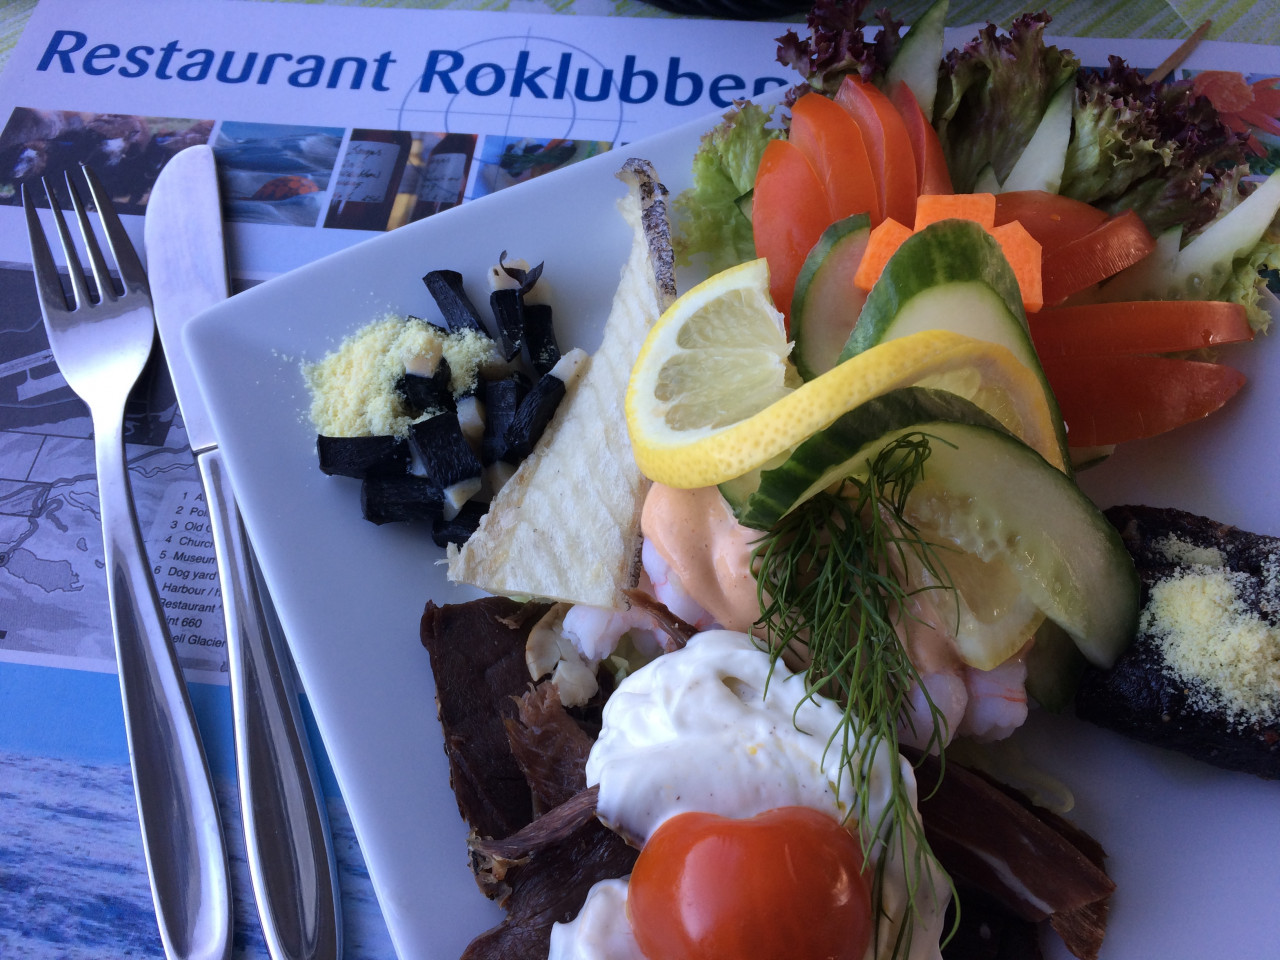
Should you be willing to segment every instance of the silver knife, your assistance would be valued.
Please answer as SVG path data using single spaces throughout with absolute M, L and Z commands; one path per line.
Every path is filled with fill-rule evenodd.
M 182 329 L 191 318 L 229 295 L 215 159 L 207 144 L 185 148 L 167 162 L 150 193 L 144 218 L 147 267 L 157 325 L 192 449 L 203 479 L 221 584 L 226 627 L 237 768 L 248 863 L 266 944 L 273 960 L 334 960 L 341 956 L 342 936 L 336 868 L 328 821 L 300 713 L 288 658 L 228 479 L 207 412 L 181 338 Z

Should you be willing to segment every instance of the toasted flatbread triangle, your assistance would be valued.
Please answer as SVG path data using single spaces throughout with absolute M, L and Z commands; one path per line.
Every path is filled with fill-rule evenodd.
M 620 591 L 635 585 L 639 575 L 640 515 L 648 484 L 632 457 L 622 401 L 630 370 L 650 327 L 675 298 L 674 266 L 666 201 L 667 193 L 647 161 L 630 159 L 618 175 L 630 188 L 618 208 L 634 230 L 634 241 L 598 348 L 575 386 L 569 390 L 538 445 L 498 493 L 479 527 L 463 546 L 448 548 L 448 579 L 471 584 L 493 594 L 534 597 L 606 607 L 626 606 Z

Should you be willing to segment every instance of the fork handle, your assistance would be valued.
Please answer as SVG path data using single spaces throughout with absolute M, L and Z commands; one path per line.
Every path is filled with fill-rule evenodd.
M 218 449 L 211 449 L 196 456 L 206 493 L 217 558 L 226 626 L 236 756 L 247 859 L 265 940 L 271 960 L 336 960 L 342 954 L 342 932 L 336 867 L 329 826 L 284 645 L 270 628 L 270 599 L 259 577 L 251 547 Z
M 123 417 L 94 417 L 95 446 L 108 590 L 127 738 L 145 857 L 164 952 L 168 960 L 227 960 L 231 950 L 232 904 L 228 864 L 213 785 L 193 711 L 148 561 L 132 501 L 125 459 Z

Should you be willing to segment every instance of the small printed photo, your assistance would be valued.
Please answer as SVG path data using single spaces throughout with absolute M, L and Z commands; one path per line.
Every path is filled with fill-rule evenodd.
M 381 231 L 388 229 L 412 147 L 412 136 L 409 132 L 358 128 L 353 130 L 345 148 L 329 200 L 329 205 L 324 224 L 326 228 L 355 229 Z
M 49 206 L 41 182 L 42 177 L 62 185 L 64 172 L 83 163 L 94 169 L 121 214 L 141 214 L 154 181 L 169 158 L 189 145 L 207 143 L 214 124 L 212 120 L 66 111 L 16 107 L 0 135 L 0 204 L 20 205 L 23 184 L 32 189 L 37 206 Z M 69 198 L 63 197 L 59 204 L 69 209 Z
M 482 147 L 472 197 L 486 196 L 504 188 L 607 151 L 612 147 L 611 142 L 546 138 L 487 136 Z
M 222 122 L 213 146 L 218 165 L 225 219 L 236 222 L 315 226 L 323 211 L 323 201 L 336 165 L 344 130 L 340 128 L 239 122 Z
M 328 227 L 382 231 L 392 229 L 460 204 L 465 194 L 478 139 L 475 134 L 450 132 L 354 130 L 344 153 L 324 224 Z

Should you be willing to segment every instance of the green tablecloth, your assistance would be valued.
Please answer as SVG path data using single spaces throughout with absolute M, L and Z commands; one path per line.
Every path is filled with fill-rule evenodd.
M 1060 35 L 1103 37 L 1184 38 L 1204 20 L 1213 20 L 1208 38 L 1241 42 L 1280 45 L 1280 4 L 1266 0 L 1127 0 L 1123 4 L 1105 0 L 1057 0 L 1041 3 L 1006 0 L 956 0 L 949 5 L 948 24 L 959 25 L 990 20 L 1003 24 L 1019 13 L 1032 9 L 1047 9 L 1054 17 L 1053 32 Z M 262 0 L 266 2 L 317 2 L 335 5 L 492 10 L 643 17 L 671 17 L 678 16 L 639 0 Z M 36 5 L 36 0 L 4 0 L 0 5 L 0 69 L 7 63 L 8 56 Z M 931 0 L 903 0 L 889 5 L 895 15 L 909 22 L 929 5 Z

